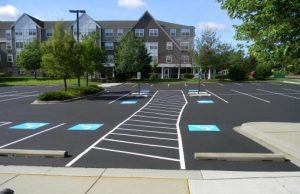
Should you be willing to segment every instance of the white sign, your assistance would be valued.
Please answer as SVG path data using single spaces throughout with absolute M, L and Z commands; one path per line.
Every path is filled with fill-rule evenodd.
M 140 81 L 141 77 L 141 72 L 137 72 L 137 79 L 139 79 Z

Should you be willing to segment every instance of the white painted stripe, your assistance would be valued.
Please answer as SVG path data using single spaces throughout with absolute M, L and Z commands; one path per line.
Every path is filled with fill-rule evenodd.
M 243 86 L 244 85 L 237 83 L 233 83 L 239 86 Z
M 179 160 L 177 159 L 165 157 L 162 157 L 154 155 L 143 154 L 134 152 L 123 151 L 119 150 L 109 149 L 97 147 L 94 147 L 94 149 L 97 149 L 107 151 L 121 153 L 133 155 L 146 157 L 159 159 L 173 161 L 179 162 Z
M 155 126 L 143 125 L 129 124 L 126 123 L 122 125 L 136 126 L 144 127 L 149 128 L 160 128 L 169 129 L 176 130 L 176 128 L 165 127 L 159 126 Z
M 272 103 L 269 101 L 258 97 L 245 93 L 235 90 L 231 89 L 231 91 L 244 95 L 251 97 L 255 99 L 263 101 L 267 103 Z
M 154 100 L 152 103 L 152 104 L 157 103 L 165 103 L 167 105 L 179 105 L 183 106 L 184 104 L 184 103 L 180 101 L 166 100 Z M 179 109 L 181 109 L 180 107 Z
M 296 92 L 300 92 L 300 90 L 296 90 L 290 89 L 282 88 L 283 90 Z
M 261 86 L 263 84 L 255 83 L 251 83 L 252 85 L 256 85 Z
M 153 84 L 151 84 L 150 87 L 153 87 Z
M 299 100 L 300 100 L 300 97 L 297 97 L 284 94 L 270 91 L 261 89 L 257 89 L 257 90 L 266 92 L 279 95 L 287 97 L 292 98 Z
M 106 138 L 106 139 L 103 140 L 108 141 L 123 143 L 137 145 L 139 145 L 153 147 L 158 147 L 162 148 L 175 149 L 177 150 L 178 149 L 177 147 L 167 146 L 154 144 L 150 144 L 140 143 L 136 142 L 126 141 L 111 139 Z
M 173 113 L 178 113 L 179 111 L 163 110 L 157 109 L 147 108 L 143 108 L 147 110 L 162 112 Z
M 66 124 L 64 123 L 57 125 L 53 127 L 46 129 L 37 133 L 35 133 L 26 137 L 20 139 L 4 145 L 0 146 L 0 150 L 1 149 L 3 148 L 17 143 L 28 139 L 41 134 L 49 131 L 64 125 Z
M 158 107 L 156 106 L 161 107 L 168 109 L 182 110 L 181 109 L 181 108 L 174 107 L 173 105 L 171 106 L 169 106 L 165 105 L 156 103 L 154 104 L 150 104 L 147 106 L 153 106 L 151 107 L 155 106 Z
M 136 87 L 138 85 L 136 84 L 135 84 L 131 87 Z
M 129 121 L 141 122 L 152 123 L 156 124 L 169 125 L 174 126 L 175 124 L 176 123 L 173 124 L 169 123 L 157 122 L 144 120 L 140 120 L 130 119 Z
M 224 86 L 224 84 L 218 83 L 217 84 L 217 85 Z
M 270 84 L 279 86 L 283 84 L 275 83 L 270 83 Z
M 184 87 L 187 87 L 187 83 L 183 84 L 186 86 Z
M 119 100 L 120 99 L 121 99 L 129 95 L 130 94 L 132 93 L 130 92 L 126 94 L 108 103 L 109 104 L 111 104 Z
M 181 92 L 183 96 L 186 103 L 185 104 L 182 108 L 180 113 L 178 117 L 178 119 L 176 125 L 178 137 L 179 152 L 180 164 L 180 168 L 182 169 L 186 169 L 184 154 L 182 139 L 180 128 L 180 122 L 182 115 L 184 109 L 188 103 L 188 101 L 187 101 L 183 91 L 181 89 Z
M 217 95 L 213 93 L 208 90 L 205 90 L 208 92 L 212 95 L 218 98 L 224 102 L 226 103 L 230 103 L 229 102 Z
M 161 105 L 167 107 L 176 107 L 174 108 L 178 107 L 182 107 L 183 106 L 178 106 L 170 104 L 169 106 L 169 104 L 155 103 L 151 103 L 149 104 Z
M 40 91 L 32 91 L 30 92 L 23 92 L 15 94 L 10 94 L 6 96 L 14 96 L 26 94 L 36 93 Z
M 20 97 L 12 98 L 7 99 L 3 100 L 0 100 L 0 102 L 3 102 L 13 100 L 24 98 L 35 96 L 39 95 L 37 94 L 35 95 L 28 95 Z
M 201 83 L 202 84 L 200 85 L 205 87 L 205 84 Z
M 177 135 L 177 133 L 165 132 L 157 131 L 147 130 L 133 129 L 119 128 L 117 130 L 133 131 L 141 132 L 150 133 L 164 134 Z
M 159 105 L 155 106 L 157 105 L 149 105 L 146 107 L 153 108 L 158 108 L 164 110 L 177 110 L 178 111 L 182 109 L 180 108 L 166 107 L 164 107 Z
M 0 122 L 0 126 L 2 126 L 7 125 L 13 123 L 11 122 Z
M 51 86 L 46 86 L 46 88 L 57 87 L 55 86 L 59 87 L 57 85 L 53 85 Z
M 0 95 L 4 94 L 15 93 L 19 91 L 11 91 L 9 92 L 1 92 Z
M 170 86 L 169 82 L 168 84 L 168 88 Z
M 158 113 L 143 111 L 139 111 L 142 113 L 153 114 L 157 115 L 161 115 L 170 116 L 176 117 L 179 115 L 166 114 L 162 113 Z
M 111 135 L 127 136 L 132 137 L 137 137 L 149 139 L 155 139 L 164 140 L 173 141 L 177 141 L 177 139 L 168 138 L 164 138 L 151 136 L 135 135 L 130 134 L 116 133 L 111 133 Z
M 177 122 L 177 119 L 169 118 L 156 117 L 150 116 L 136 115 L 134 116 L 137 117 L 141 117 L 148 118 L 152 118 L 164 120 L 176 120 Z
M 109 135 L 123 124 L 133 117 L 133 116 L 139 112 L 150 103 L 153 98 L 155 97 L 158 92 L 157 90 L 155 93 L 147 103 L 133 114 L 122 122 L 117 125 L 117 126 L 100 138 L 86 149 L 81 153 L 78 155 L 72 160 L 68 163 L 67 162 L 66 167 L 70 167 L 72 165 L 82 157 L 88 152 L 95 146 Z

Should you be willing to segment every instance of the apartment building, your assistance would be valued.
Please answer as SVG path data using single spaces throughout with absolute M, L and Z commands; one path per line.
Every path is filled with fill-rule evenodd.
M 193 69 L 192 62 L 192 50 L 194 46 L 195 28 L 191 26 L 176 24 L 168 22 L 156 20 L 147 10 L 141 18 L 135 21 L 96 21 L 87 14 L 82 14 L 79 18 L 79 35 L 80 40 L 84 36 L 90 33 L 95 32 L 99 34 L 99 45 L 107 50 L 107 60 L 105 66 L 110 73 L 114 76 L 114 56 L 116 47 L 123 36 L 130 31 L 136 36 L 144 39 L 146 48 L 152 57 L 152 65 L 156 64 L 159 77 L 163 79 L 173 78 L 177 78 L 180 73 L 192 73 Z M 16 22 L 0 21 L 0 71 L 8 73 L 18 74 L 22 74 L 23 72 L 14 61 L 26 43 L 30 42 L 35 39 L 42 41 L 49 39 L 53 33 L 54 26 L 57 21 L 41 21 L 27 14 L 23 14 Z M 65 28 L 71 32 L 76 40 L 77 34 L 77 21 L 63 21 Z

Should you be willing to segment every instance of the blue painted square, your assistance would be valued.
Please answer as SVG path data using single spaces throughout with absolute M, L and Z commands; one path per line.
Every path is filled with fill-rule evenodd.
M 87 131 L 92 130 L 92 131 L 96 130 L 104 125 L 102 124 L 80 124 L 76 125 L 68 129 L 69 130 L 80 130 Z
M 27 130 L 34 130 L 49 124 L 50 123 L 22 123 L 24 124 L 15 125 L 17 126 L 10 127 L 10 129 L 14 129 Z
M 221 130 L 215 125 L 188 125 L 189 130 L 190 132 L 201 131 L 208 131 L 217 132 Z
M 212 104 L 215 102 L 212 100 L 198 100 L 197 102 L 200 104 Z
M 136 104 L 138 102 L 133 100 L 132 101 L 128 100 L 130 101 L 123 101 L 120 103 L 126 105 L 129 104 Z

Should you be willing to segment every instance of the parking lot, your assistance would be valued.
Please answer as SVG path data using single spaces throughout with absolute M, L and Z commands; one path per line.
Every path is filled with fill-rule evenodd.
M 94 167 L 133 168 L 166 169 L 193 169 L 277 171 L 287 171 L 300 170 L 290 162 L 239 162 L 217 161 L 199 161 L 194 159 L 194 152 L 230 152 L 253 153 L 271 153 L 267 149 L 234 131 L 233 128 L 247 122 L 271 121 L 282 122 L 300 122 L 300 85 L 265 82 L 254 82 L 252 83 L 202 83 L 200 91 L 206 91 L 212 96 L 202 97 L 189 97 L 189 91 L 198 90 L 198 84 L 140 84 L 144 93 L 149 93 L 147 98 L 139 98 L 129 95 L 137 89 L 137 84 L 129 83 L 118 86 L 107 88 L 105 92 L 77 101 L 67 103 L 36 105 L 30 104 L 36 99 L 37 95 L 45 91 L 58 89 L 62 86 L 28 86 L 0 87 L 0 148 L 14 149 L 57 150 L 66 150 L 72 156 L 65 158 L 46 158 L 0 157 L 0 165 L 26 165 Z

